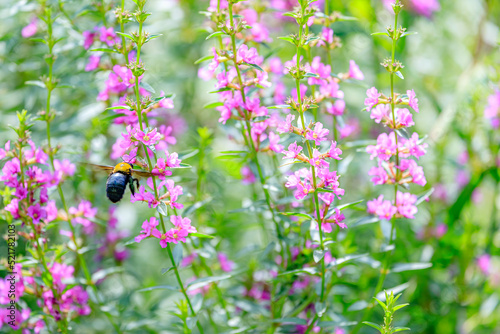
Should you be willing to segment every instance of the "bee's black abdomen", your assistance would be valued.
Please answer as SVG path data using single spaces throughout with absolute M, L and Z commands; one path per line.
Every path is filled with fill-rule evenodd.
M 116 203 L 122 199 L 125 189 L 128 183 L 128 178 L 131 176 L 123 174 L 119 172 L 111 174 L 108 178 L 106 185 L 106 191 L 108 199 L 112 202 Z

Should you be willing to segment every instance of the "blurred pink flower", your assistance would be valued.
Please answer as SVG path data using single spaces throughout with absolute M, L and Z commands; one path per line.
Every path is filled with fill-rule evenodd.
M 22 29 L 21 34 L 23 38 L 28 38 L 36 34 L 37 30 L 37 24 L 38 20 L 35 16 L 35 18 L 32 18 L 29 24 Z

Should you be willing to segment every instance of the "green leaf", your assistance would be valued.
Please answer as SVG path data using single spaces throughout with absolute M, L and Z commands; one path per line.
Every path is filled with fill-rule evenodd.
M 270 118 L 269 114 L 264 116 L 259 116 L 255 117 L 252 119 L 251 120 L 252 123 L 262 122 Z
M 135 38 L 135 37 L 130 34 L 121 32 L 116 31 L 118 32 L 115 32 L 116 34 L 127 38 L 131 40 L 135 43 L 136 43 Z
M 141 289 L 136 291 L 137 292 L 145 292 L 160 289 L 165 289 L 175 291 L 179 291 L 181 290 L 177 287 L 168 285 L 158 285 L 160 286 L 155 286 Z
M 390 37 L 390 35 L 386 32 L 377 32 L 370 34 L 373 36 L 384 35 Z
M 305 45 L 309 44 L 312 40 L 313 41 L 320 39 L 319 38 L 318 36 L 315 36 L 308 38 L 305 43 Z
M 214 93 L 219 93 L 224 91 L 228 91 L 232 89 L 228 87 L 225 87 L 220 89 L 213 91 L 208 92 L 211 94 Z
M 317 313 L 318 317 L 322 317 L 326 310 L 326 303 L 320 302 L 316 302 L 314 305 L 316 313 Z
M 378 330 L 379 330 L 380 333 L 383 333 L 383 331 L 382 327 L 377 324 L 371 322 L 365 321 L 363 321 L 363 324 L 365 324 Z
M 224 104 L 223 102 L 211 102 L 213 103 L 209 103 L 203 106 L 204 109 L 210 109 L 215 108 L 221 106 L 225 105 Z
M 153 87 L 146 82 L 145 81 L 141 81 L 139 85 L 139 86 L 143 88 L 147 91 L 153 94 L 157 93 L 156 92 Z
M 426 269 L 432 267 L 432 263 L 421 263 L 417 262 L 415 263 L 396 263 L 391 270 L 391 272 L 395 273 L 407 271 L 419 270 Z
M 160 201 L 160 203 L 156 208 L 156 209 L 160 214 L 164 216 L 168 216 L 168 208 L 166 204 L 162 201 Z
M 287 216 L 295 216 L 304 218 L 309 219 L 314 219 L 313 217 L 309 215 L 304 213 L 292 212 L 280 212 L 279 214 Z
M 321 260 L 324 256 L 326 252 L 325 250 L 315 249 L 313 253 L 313 257 L 315 262 L 317 263 L 321 261 Z
M 188 164 L 182 163 L 180 163 L 179 166 L 175 167 L 170 167 L 168 168 L 179 169 L 188 168 L 192 168 L 192 166 Z
M 175 264 L 173 265 L 179 266 L 183 256 L 183 247 L 181 243 L 179 243 L 174 247 L 173 251 L 172 251 Z
M 46 88 L 45 84 L 41 81 L 37 80 L 34 80 L 30 81 L 26 81 L 25 84 L 28 85 L 38 86 L 42 88 Z
M 267 109 L 291 109 L 291 106 L 284 104 L 286 105 L 278 105 L 267 107 Z
M 104 110 L 122 110 L 120 109 L 133 110 L 128 106 L 114 106 L 112 107 L 107 108 Z
M 295 39 L 291 37 L 278 37 L 278 39 L 279 39 L 290 42 L 291 44 L 296 45 Z
M 416 205 L 418 205 L 429 198 L 431 196 L 435 189 L 433 188 L 432 188 L 428 190 L 428 191 L 421 195 L 419 195 L 415 204 Z
M 189 215 L 198 209 L 202 207 L 208 203 L 212 201 L 212 197 L 208 197 L 208 198 L 202 201 L 199 201 L 195 203 L 188 207 L 183 211 L 182 216 L 185 216 Z
M 162 268 L 161 273 L 163 275 L 164 275 L 173 270 L 174 270 L 174 266 L 172 266 L 168 268 Z
M 241 64 L 246 65 L 258 70 L 262 72 L 264 72 L 264 70 L 259 66 L 255 64 L 247 63 L 243 63 Z
M 200 233 L 189 233 L 189 236 L 192 236 L 200 238 L 207 238 L 212 239 L 216 237 L 213 236 Z
M 114 49 L 102 48 L 95 48 L 88 51 L 101 52 L 116 53 L 120 54 L 120 52 Z
M 393 309 L 394 312 L 407 306 L 409 306 L 409 303 L 404 303 L 406 304 L 402 304 L 394 306 Z
M 306 319 L 299 318 L 295 317 L 291 317 L 289 318 L 285 318 L 275 319 L 271 321 L 274 323 L 281 323 L 290 324 L 307 325 L 307 323 Z
M 208 56 L 207 56 L 200 58 L 194 62 L 195 66 L 197 64 L 199 64 L 208 60 L 210 60 L 214 58 L 214 56 L 212 55 Z
M 406 327 L 398 327 L 394 328 L 392 332 L 394 333 L 397 332 L 403 331 L 407 331 L 411 330 L 410 328 Z
M 418 34 L 418 32 L 405 32 L 399 37 L 404 37 L 409 35 Z
M 328 266 L 330 268 L 341 264 L 345 262 L 363 257 L 367 256 L 368 254 L 366 253 L 362 253 L 364 254 L 351 254 L 335 260 L 329 263 Z
M 164 34 L 152 34 L 154 35 L 150 35 L 145 41 L 145 43 L 149 42 L 151 40 L 159 37 L 163 35 Z
M 355 17 L 350 16 L 340 15 L 339 17 L 338 15 L 338 20 L 341 21 L 355 21 L 359 20 Z
M 314 73 L 308 72 L 304 74 L 304 77 L 310 77 L 319 78 L 319 75 L 318 75 Z
M 223 31 L 217 31 L 207 36 L 206 39 L 207 40 L 212 38 L 215 37 L 226 35 Z
M 362 199 L 360 200 L 340 205 L 341 206 L 337 206 L 337 208 L 341 211 L 345 209 L 349 208 L 365 201 Z
M 187 291 L 191 291 L 205 286 L 211 283 L 216 282 L 230 278 L 232 275 L 227 274 L 225 275 L 217 276 L 213 276 L 201 278 L 191 282 L 188 285 Z
M 109 267 L 111 268 L 102 269 L 92 274 L 92 276 L 91 281 L 95 283 L 96 282 L 103 279 L 112 274 L 121 272 L 125 269 L 122 267 Z
M 278 276 L 284 276 L 294 274 L 306 273 L 311 275 L 315 275 L 318 273 L 316 268 L 307 267 L 303 267 L 305 268 L 288 271 L 286 271 L 282 273 L 278 274 Z

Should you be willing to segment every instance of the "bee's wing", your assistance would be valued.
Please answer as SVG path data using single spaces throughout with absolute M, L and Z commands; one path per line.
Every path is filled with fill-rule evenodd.
M 110 166 L 102 165 L 93 164 L 89 163 L 80 163 L 86 166 L 88 166 L 96 170 L 114 171 L 114 167 Z
M 138 176 L 145 177 L 151 177 L 155 175 L 153 173 L 141 170 L 138 170 L 134 169 L 133 168 L 132 173 Z

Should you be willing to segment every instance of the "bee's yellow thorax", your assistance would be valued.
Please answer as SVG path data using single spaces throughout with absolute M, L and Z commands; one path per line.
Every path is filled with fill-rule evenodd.
M 129 174 L 131 173 L 132 167 L 129 163 L 123 162 L 116 165 L 113 170 L 113 173 L 120 172 L 124 173 Z

